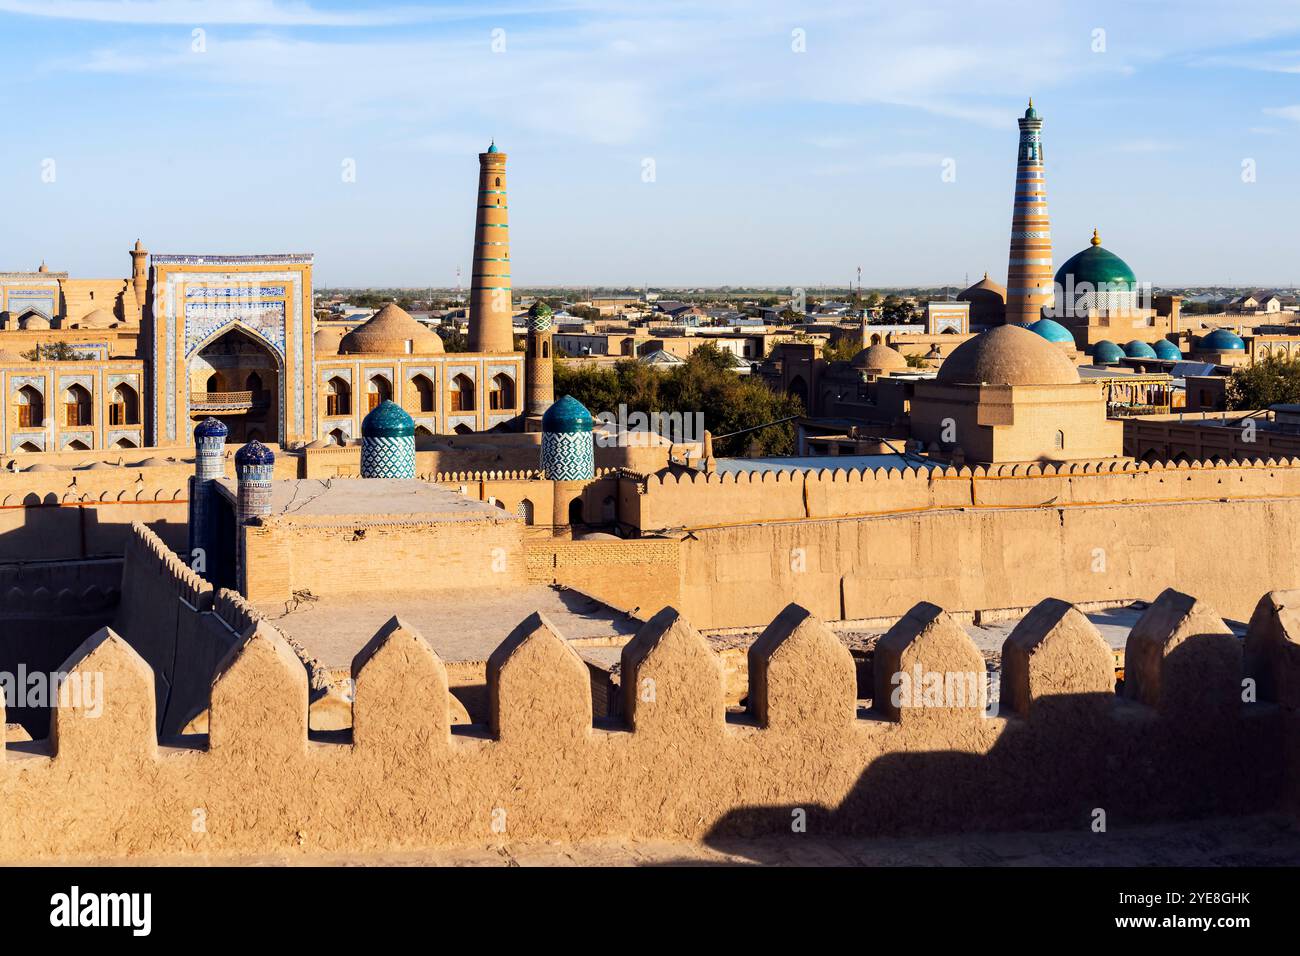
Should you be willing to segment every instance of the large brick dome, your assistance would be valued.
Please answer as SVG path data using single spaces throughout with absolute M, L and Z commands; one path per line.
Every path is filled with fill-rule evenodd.
M 944 362 L 938 373 L 937 380 L 947 384 L 1037 385 L 1079 384 L 1078 371 L 1061 349 L 1028 329 L 1014 325 L 1004 325 L 980 334 L 958 346 Z
M 381 308 L 374 316 L 341 338 L 338 348 L 339 354 L 413 354 L 418 355 L 439 354 L 444 351 L 441 337 L 417 321 L 408 313 L 395 304 L 391 303 Z

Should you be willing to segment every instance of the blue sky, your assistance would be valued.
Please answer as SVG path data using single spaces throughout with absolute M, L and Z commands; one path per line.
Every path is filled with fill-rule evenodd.
M 494 137 L 509 158 L 515 284 L 845 284 L 861 265 L 864 285 L 959 284 L 988 272 L 1005 282 L 1018 116 L 1030 94 L 1042 114 L 1056 261 L 1085 246 L 1094 226 L 1144 281 L 1160 284 L 1300 285 L 1295 224 L 1300 213 L 1300 2 L 893 2 L 747 3 L 608 0 L 423 4 L 250 0 L 0 0 L 1 114 L 7 127 L 0 165 L 4 194 L 0 270 L 49 266 L 89 277 L 124 276 L 137 236 L 154 252 L 315 252 L 318 285 L 451 285 L 471 254 L 478 152 Z M 356 182 L 343 182 L 343 161 L 355 161 Z M 1245 161 L 1253 161 L 1254 182 L 1242 182 Z

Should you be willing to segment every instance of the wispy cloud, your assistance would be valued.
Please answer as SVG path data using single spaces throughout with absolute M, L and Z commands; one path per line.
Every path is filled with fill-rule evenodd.
M 1289 105 L 1291 106 L 1266 108 L 1262 111 L 1266 114 L 1298 122 L 1300 122 L 1300 105 Z

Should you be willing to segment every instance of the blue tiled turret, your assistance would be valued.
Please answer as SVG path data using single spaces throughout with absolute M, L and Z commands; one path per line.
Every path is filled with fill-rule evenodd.
M 269 514 L 271 487 L 275 457 L 273 452 L 259 441 L 254 440 L 241 447 L 235 456 L 235 461 L 238 489 L 238 523 L 242 525 L 250 518 Z
M 361 465 L 361 477 L 407 479 L 415 477 L 414 419 L 392 400 L 385 400 L 370 412 L 362 422 Z
M 212 556 L 214 543 L 211 539 L 213 521 L 211 513 L 213 480 L 224 476 L 224 447 L 228 429 L 219 419 L 208 417 L 194 428 L 196 454 L 195 473 L 190 482 L 188 537 L 189 559 L 192 568 L 206 577 L 208 559 Z
M 594 479 L 594 460 L 593 417 L 584 406 L 570 395 L 566 395 L 551 405 L 542 418 L 541 466 L 547 478 L 557 481 Z

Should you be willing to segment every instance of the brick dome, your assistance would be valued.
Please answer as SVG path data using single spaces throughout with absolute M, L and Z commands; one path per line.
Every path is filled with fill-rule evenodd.
M 1028 329 L 1015 325 L 1003 325 L 980 334 L 958 346 L 944 362 L 937 375 L 937 381 L 949 384 L 1033 385 L 1055 385 L 1078 384 L 1080 380 L 1076 368 L 1060 349 Z
M 391 303 L 386 305 L 367 321 L 342 337 L 338 347 L 339 354 L 413 354 L 417 355 L 440 354 L 444 351 L 441 337 L 417 321 L 408 313 L 396 305 Z
M 854 369 L 892 370 L 906 369 L 908 366 L 905 357 L 895 349 L 887 345 L 876 343 L 858 352 L 850 362 Z

